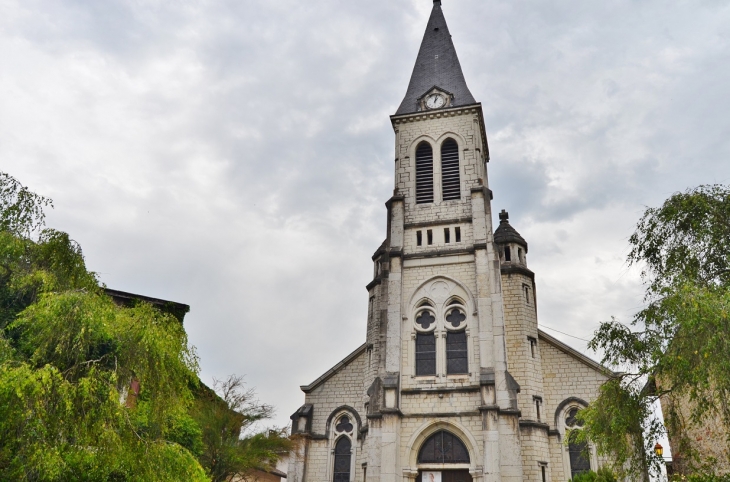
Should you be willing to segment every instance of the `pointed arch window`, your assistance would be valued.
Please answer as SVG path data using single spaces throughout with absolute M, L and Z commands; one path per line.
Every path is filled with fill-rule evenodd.
M 577 441 L 577 430 L 581 430 L 584 425 L 582 421 L 577 420 L 576 416 L 578 412 L 578 408 L 571 408 L 566 417 L 565 424 L 569 432 L 568 438 L 569 443 L 568 450 L 570 462 L 571 477 L 575 477 L 579 474 L 590 471 L 591 467 L 590 459 L 588 453 L 589 451 L 587 443 Z
M 336 443 L 334 451 L 334 469 L 333 482 L 350 482 L 351 466 L 351 440 L 346 436 L 342 436 Z
M 453 139 L 448 139 L 442 144 L 441 151 L 442 175 L 442 186 L 443 200 L 456 200 L 461 198 L 459 150 L 458 145 Z
M 416 155 L 416 204 L 432 203 L 434 198 L 433 179 L 433 150 L 430 144 L 426 142 L 423 142 L 417 146 Z
M 442 430 L 434 434 L 426 440 L 419 452 L 418 459 L 418 464 L 466 464 L 470 463 L 470 459 L 468 451 L 464 443 L 456 436 L 448 431 Z

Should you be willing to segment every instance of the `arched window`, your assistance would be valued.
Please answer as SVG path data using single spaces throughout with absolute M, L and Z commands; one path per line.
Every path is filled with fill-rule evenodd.
M 565 422 L 566 427 L 569 431 L 568 438 L 569 442 L 568 449 L 570 461 L 571 478 L 581 473 L 591 471 L 590 457 L 588 451 L 588 447 L 586 442 L 576 442 L 576 431 L 582 429 L 584 423 L 576 419 L 578 408 L 574 407 L 567 414 Z
M 418 464 L 466 464 L 470 463 L 470 459 L 468 451 L 464 443 L 457 437 L 448 431 L 442 430 L 429 437 L 422 446 L 419 452 L 418 459 Z
M 346 436 L 340 437 L 335 446 L 334 453 L 334 469 L 333 482 L 350 482 L 351 466 L 351 440 Z
M 461 198 L 459 153 L 458 144 L 452 139 L 448 139 L 442 145 L 441 151 L 442 179 L 442 186 L 443 200 L 456 200 Z
M 416 153 L 416 200 L 417 204 L 432 203 L 434 198 L 433 189 L 433 150 L 430 144 L 426 142 L 422 142 L 417 148 Z

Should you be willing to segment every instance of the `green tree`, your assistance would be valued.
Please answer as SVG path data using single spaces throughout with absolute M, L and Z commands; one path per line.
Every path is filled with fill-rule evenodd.
M 202 464 L 210 473 L 214 482 L 220 482 L 228 480 L 235 475 L 246 477 L 254 470 L 267 471 L 275 467 L 282 454 L 288 452 L 291 446 L 284 429 L 256 430 L 260 423 L 271 418 L 274 407 L 258 402 L 253 389 L 246 389 L 242 377 L 233 375 L 223 381 L 216 381 L 214 385 L 216 391 L 198 399 L 195 416 L 203 430 L 203 443 L 204 447 L 200 460 Z
M 209 480 L 193 452 L 202 447 L 202 432 L 187 413 L 193 402 L 191 387 L 197 383 L 197 360 L 179 320 L 144 303 L 130 308 L 117 306 L 104 292 L 95 274 L 87 270 L 80 247 L 66 233 L 45 229 L 43 208 L 51 205 L 51 201 L 34 194 L 7 174 L 0 173 L 0 480 L 37 481 L 150 481 Z M 131 380 L 140 382 L 139 403 L 125 404 Z
M 676 408 L 679 403 L 670 403 L 665 417 L 671 435 L 684 460 L 701 471 L 703 462 L 683 433 L 681 424 L 701 424 L 712 417 L 721 420 L 726 429 L 730 428 L 730 327 L 730 187 L 719 185 L 698 187 L 672 196 L 660 207 L 647 209 L 629 240 L 631 248 L 627 263 L 639 266 L 646 288 L 645 305 L 628 326 L 614 320 L 602 323 L 589 346 L 604 352 L 603 363 L 624 372 L 602 386 L 598 399 L 579 414 L 586 423 L 583 437 L 592 440 L 600 453 L 611 455 L 616 469 L 635 476 L 657 468 L 661 461 L 653 454 L 653 446 L 664 430 L 662 423 L 653 416 L 653 407 L 661 396 L 670 401 L 688 401 L 691 408 L 688 418 Z

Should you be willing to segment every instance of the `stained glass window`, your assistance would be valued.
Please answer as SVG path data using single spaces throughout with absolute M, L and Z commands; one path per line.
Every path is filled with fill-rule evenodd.
M 418 463 L 454 464 L 465 463 L 470 463 L 469 453 L 463 442 L 457 437 L 451 433 L 446 431 L 439 431 L 427 439 L 420 450 L 418 458 Z
M 447 374 L 464 374 L 468 373 L 467 340 L 467 336 L 465 331 L 455 333 L 448 333 L 446 340 L 447 370 Z
M 424 334 L 419 334 L 416 335 L 416 376 L 436 375 L 436 341 L 434 333 Z
M 333 482 L 350 482 L 351 456 L 351 442 L 349 438 L 343 436 L 336 443 L 334 454 L 334 471 Z

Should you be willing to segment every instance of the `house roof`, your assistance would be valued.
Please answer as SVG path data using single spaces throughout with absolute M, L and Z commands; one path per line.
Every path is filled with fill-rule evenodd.
M 104 292 L 113 299 L 115 303 L 124 306 L 133 306 L 139 302 L 145 302 L 154 306 L 163 312 L 168 313 L 174 316 L 182 323 L 186 314 L 190 311 L 190 306 L 186 304 L 131 293 L 105 288 Z
M 309 385 L 303 385 L 299 387 L 304 393 L 309 393 L 336 374 L 348 365 L 366 350 L 367 344 L 363 344 L 337 364 Z
M 434 0 L 433 8 L 412 74 L 406 95 L 395 115 L 409 114 L 419 110 L 419 100 L 429 91 L 435 87 L 453 94 L 452 107 L 458 107 L 477 104 L 466 83 L 458 57 L 442 10 L 440 0 Z

